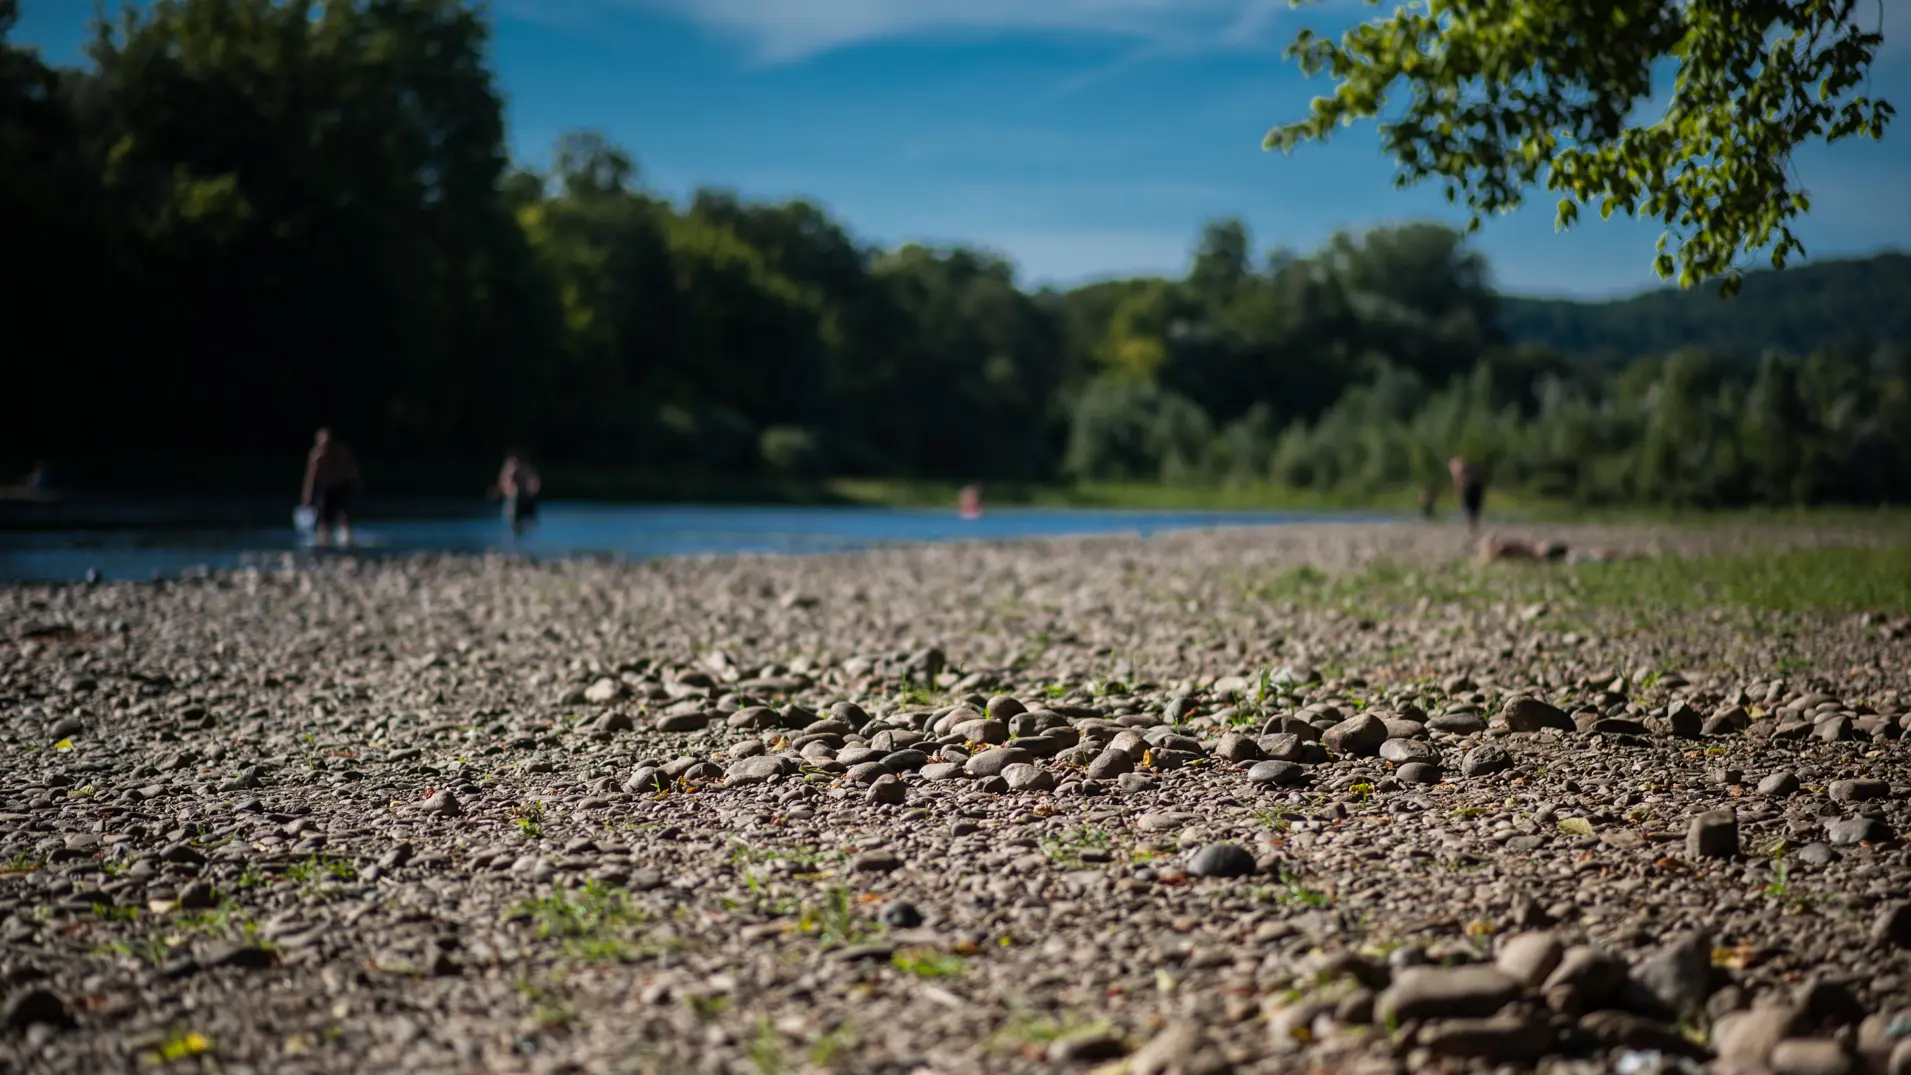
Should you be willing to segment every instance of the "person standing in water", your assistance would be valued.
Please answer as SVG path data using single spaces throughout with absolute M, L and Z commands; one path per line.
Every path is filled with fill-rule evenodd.
M 496 494 L 504 499 L 506 518 L 514 535 L 520 534 L 537 516 L 537 502 L 541 489 L 541 480 L 537 472 L 519 451 L 513 450 L 506 455 L 498 480 Z
M 982 513 L 982 508 L 979 485 L 965 485 L 959 492 L 958 505 L 959 514 L 962 518 L 969 519 L 979 518 Z
M 1458 455 L 1449 459 L 1449 467 L 1466 519 L 1469 533 L 1478 533 L 1484 494 L 1484 475 L 1478 467 Z
M 329 428 L 321 428 L 316 432 L 313 448 L 309 451 L 300 505 L 314 509 L 316 520 L 315 536 L 318 544 L 325 545 L 334 527 L 340 544 L 349 544 L 351 537 L 350 511 L 360 479 L 356 461 L 349 447 L 333 437 Z

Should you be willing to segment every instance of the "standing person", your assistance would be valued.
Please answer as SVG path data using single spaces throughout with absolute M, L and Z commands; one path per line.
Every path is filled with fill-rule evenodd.
M 537 515 L 537 502 L 541 489 L 541 480 L 536 470 L 519 451 L 511 450 L 505 458 L 495 492 L 505 500 L 505 514 L 514 535 L 520 534 L 528 523 L 534 521 Z
M 1423 519 L 1430 520 L 1434 518 L 1436 509 L 1438 488 L 1435 481 L 1430 480 L 1422 485 L 1419 495 L 1419 510 Z
M 327 544 L 329 534 L 335 526 L 340 544 L 349 544 L 351 539 L 350 509 L 361 477 L 351 448 L 333 437 L 329 428 L 321 428 L 315 433 L 314 444 L 309 454 L 303 485 L 301 504 L 314 509 L 316 517 L 315 539 L 319 545 Z
M 1484 475 L 1477 466 L 1457 455 L 1449 459 L 1449 468 L 1464 511 L 1470 533 L 1478 533 L 1484 495 Z

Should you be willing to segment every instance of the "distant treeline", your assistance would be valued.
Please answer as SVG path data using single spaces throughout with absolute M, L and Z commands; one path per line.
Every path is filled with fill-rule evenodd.
M 688 483 L 843 475 L 994 481 L 1265 481 L 1359 493 L 1436 479 L 1454 451 L 1483 460 L 1498 480 L 1592 501 L 1911 501 L 1911 276 L 1904 257 L 1754 276 L 1731 304 L 1705 292 L 1591 306 L 1498 299 L 1484 261 L 1450 228 L 1417 223 L 1339 237 L 1320 251 L 1257 256 L 1238 221 L 1208 226 L 1186 279 L 1126 279 L 1065 292 L 1021 290 L 1007 261 L 980 249 L 869 248 L 812 203 L 755 204 L 709 189 L 676 206 L 646 191 L 634 159 L 592 133 L 566 135 L 537 169 L 509 162 L 483 15 L 463 0 L 159 0 L 96 33 L 82 69 L 48 69 L 32 51 L 0 44 L 0 223 L 6 236 L 9 419 L 0 425 L 0 458 L 296 458 L 316 425 L 331 424 L 370 462 L 470 464 L 516 443 L 551 463 L 667 474 Z M 18 1 L 0 0 L 0 42 Z
M 1866 259 L 1817 262 L 1781 272 L 1747 272 L 1738 301 L 1721 302 L 1711 286 L 1685 291 L 1668 288 L 1606 303 L 1507 297 L 1502 299 L 1498 321 L 1512 341 L 1545 346 L 1575 355 L 1600 356 L 1612 361 L 1692 347 L 1742 361 L 1752 361 L 1773 350 L 1803 355 L 1831 346 L 1867 351 L 1879 345 L 1911 345 L 1911 254 L 1889 253 Z

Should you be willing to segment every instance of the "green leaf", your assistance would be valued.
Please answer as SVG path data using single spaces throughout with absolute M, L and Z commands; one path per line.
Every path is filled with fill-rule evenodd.
M 1598 200 L 1602 219 L 1617 211 L 1657 217 L 1683 232 L 1653 267 L 1662 278 L 1678 277 L 1683 285 L 1731 273 L 1738 257 L 1768 249 L 1772 235 L 1807 210 L 1788 171 L 1771 166 L 1811 142 L 1882 133 L 1893 109 L 1864 95 L 1878 44 L 1844 23 L 1843 6 L 1817 2 L 1768 5 L 1754 16 L 1738 5 L 1678 5 L 1666 0 L 1634 6 L 1543 4 L 1530 0 L 1478 5 L 1443 1 L 1426 8 L 1408 4 L 1326 40 L 1305 31 L 1294 40 L 1305 69 L 1326 71 L 1334 81 L 1333 96 L 1310 107 L 1308 124 L 1293 127 L 1295 141 L 1322 140 L 1329 129 L 1384 112 L 1397 114 L 1381 125 L 1383 145 L 1409 183 L 1436 179 L 1461 189 L 1457 199 L 1484 213 L 1518 205 L 1522 191 L 1540 181 L 1582 203 Z M 1676 68 L 1671 99 L 1658 115 L 1627 120 L 1654 93 L 1651 72 L 1669 60 Z M 1396 110 L 1390 97 L 1402 81 L 1409 104 Z M 1565 231 L 1577 218 L 1562 209 L 1554 226 Z
M 1557 826 L 1561 831 L 1582 836 L 1592 836 L 1595 832 L 1594 828 L 1590 821 L 1582 817 L 1570 817 L 1558 821 Z

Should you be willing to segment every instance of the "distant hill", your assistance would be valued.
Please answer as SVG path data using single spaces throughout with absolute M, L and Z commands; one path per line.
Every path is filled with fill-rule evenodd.
M 1702 347 L 1724 356 L 1754 359 L 1771 347 L 1799 355 L 1842 343 L 1911 346 L 1911 254 L 1889 253 L 1865 259 L 1816 262 L 1788 270 L 1749 272 L 1736 299 L 1720 299 L 1715 284 L 1703 284 L 1689 291 L 1667 288 L 1623 299 L 1594 302 L 1502 296 L 1500 324 L 1512 342 L 1546 345 L 1567 354 L 1635 356 L 1668 352 L 1683 347 Z

